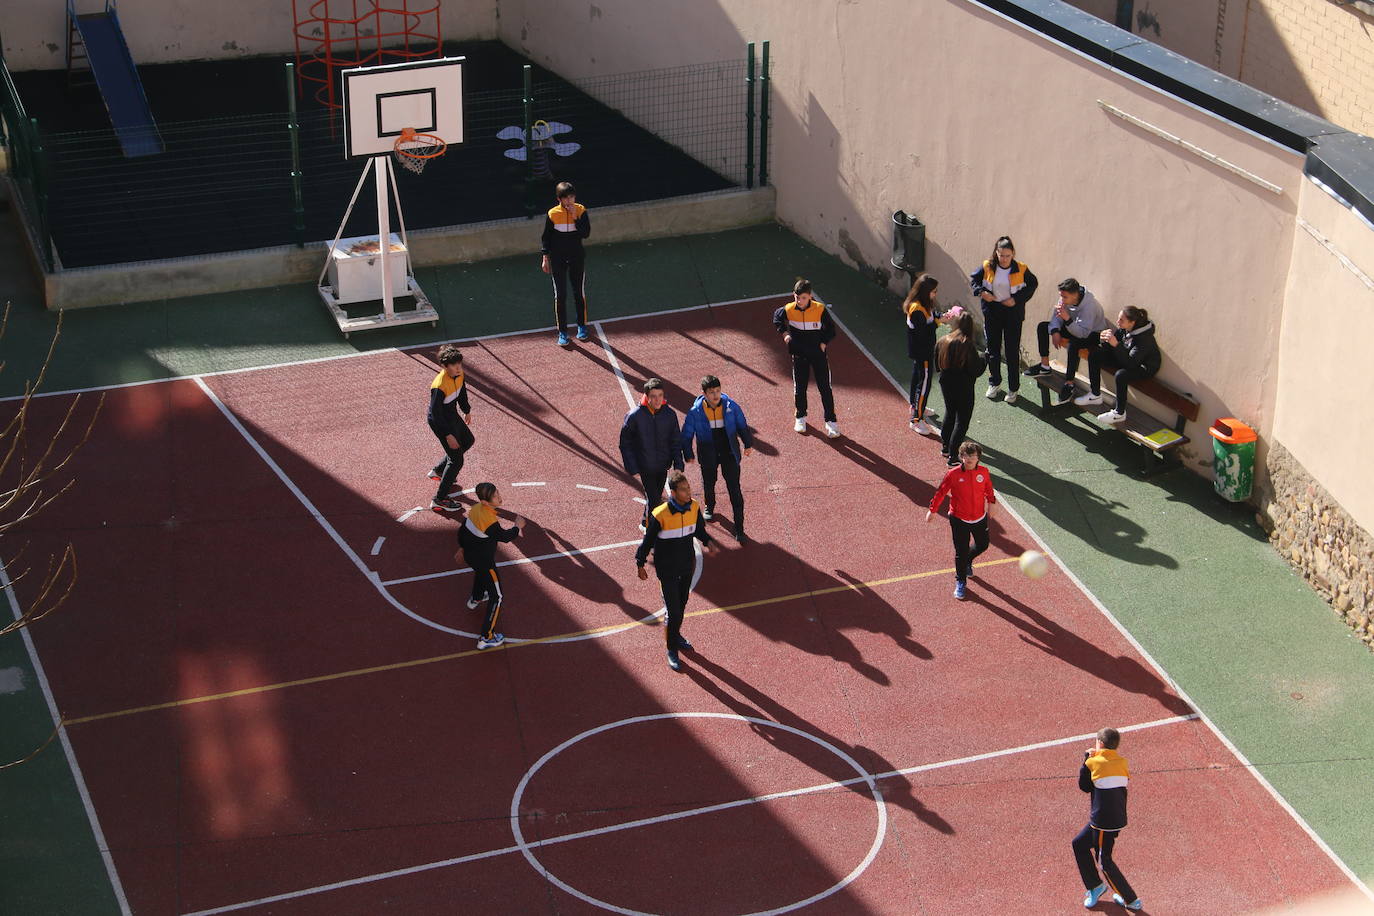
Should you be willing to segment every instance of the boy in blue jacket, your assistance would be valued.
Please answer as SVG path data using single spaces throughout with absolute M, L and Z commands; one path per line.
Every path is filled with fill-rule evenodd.
M 639 406 L 627 413 L 621 427 L 619 443 L 623 464 L 627 473 L 640 478 L 643 487 L 646 503 L 640 526 L 642 532 L 652 510 L 662 502 L 669 469 L 683 470 L 683 460 L 679 424 L 675 412 L 667 405 L 663 382 L 657 378 L 651 378 L 643 385 L 644 397 Z
M 733 514 L 735 538 L 742 543 L 748 540 L 744 527 L 744 499 L 740 483 L 740 460 L 753 452 L 753 437 L 742 409 L 736 402 L 722 393 L 720 379 L 708 374 L 701 381 L 703 393 L 684 417 L 680 444 L 686 463 L 691 464 L 694 459 L 693 442 L 700 457 L 704 499 L 703 520 L 710 521 L 715 513 L 715 488 L 718 472 L 723 472 Z

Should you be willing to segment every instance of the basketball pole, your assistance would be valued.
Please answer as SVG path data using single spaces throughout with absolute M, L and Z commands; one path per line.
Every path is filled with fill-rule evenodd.
M 382 295 L 385 320 L 390 321 L 394 319 L 394 295 L 389 267 L 390 249 L 390 224 L 389 201 L 390 183 L 389 178 L 390 156 L 374 156 L 374 175 L 376 187 L 377 213 L 379 233 L 380 262 L 382 274 Z

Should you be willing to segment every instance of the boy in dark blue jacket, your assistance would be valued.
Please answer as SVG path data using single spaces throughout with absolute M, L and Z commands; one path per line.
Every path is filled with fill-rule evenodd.
M 682 470 L 684 466 L 677 415 L 666 403 L 663 381 L 652 377 L 643 385 L 644 397 L 642 403 L 625 416 L 620 433 L 619 443 L 623 464 L 627 473 L 640 478 L 644 491 L 646 504 L 640 527 L 642 531 L 652 510 L 662 502 L 664 489 L 670 469 Z
M 687 464 L 694 461 L 693 441 L 700 458 L 704 499 L 703 520 L 710 521 L 715 513 L 715 487 L 718 471 L 724 474 L 733 514 L 735 538 L 742 543 L 748 540 L 744 530 L 744 499 L 740 483 L 740 460 L 753 452 L 753 437 L 742 409 L 737 403 L 722 393 L 720 380 L 711 374 L 701 380 L 703 395 L 697 399 L 684 418 L 681 436 L 681 447 Z

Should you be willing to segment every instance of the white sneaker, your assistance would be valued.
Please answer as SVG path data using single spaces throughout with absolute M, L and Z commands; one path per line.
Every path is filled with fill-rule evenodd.
M 647 534 L 647 529 L 645 523 L 640 523 L 638 526 L 638 530 L 641 535 Z
M 935 415 L 935 410 L 930 407 L 926 407 L 924 412 L 924 416 L 929 417 Z
M 999 384 L 989 384 L 984 396 L 988 399 L 993 399 L 1004 392 L 1002 388 Z
M 713 510 L 703 507 L 701 508 L 701 518 L 705 521 L 711 521 L 713 518 Z
M 1089 392 L 1073 398 L 1073 403 L 1078 406 L 1087 406 L 1101 404 L 1103 399 L 1100 394 Z
M 1097 416 L 1098 420 L 1105 423 L 1114 424 L 1123 423 L 1126 419 L 1126 414 L 1113 409 L 1102 413 Z
M 795 419 L 793 428 L 795 433 L 806 433 L 806 417 L 799 417 Z
M 1008 391 L 1005 398 L 1005 404 L 1014 404 L 1018 399 L 1019 395 L 1017 391 Z
M 830 438 L 838 438 L 841 434 L 837 426 L 837 423 L 832 421 L 826 421 L 824 425 L 826 436 Z
M 917 420 L 909 424 L 909 426 L 912 430 L 921 435 L 929 435 L 932 431 L 931 427 L 923 420 Z
M 475 610 L 484 602 L 489 599 L 484 597 L 480 599 L 475 599 L 469 598 L 466 603 L 467 608 L 471 610 Z

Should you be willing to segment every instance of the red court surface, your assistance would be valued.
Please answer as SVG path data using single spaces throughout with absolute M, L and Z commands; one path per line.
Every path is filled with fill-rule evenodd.
M 1116 856 L 1152 913 L 1248 912 L 1350 884 L 1334 862 L 1061 569 L 1032 582 L 1011 561 L 1036 541 L 1003 511 L 965 603 L 953 600 L 948 523 L 923 517 L 943 465 L 936 442 L 907 431 L 905 398 L 845 334 L 830 349 L 843 439 L 808 434 L 794 435 L 788 363 L 770 324 L 771 300 L 599 324 L 606 339 L 559 351 L 543 333 L 465 343 L 476 443 L 459 482 L 493 481 L 530 527 L 501 557 L 538 560 L 503 567 L 503 631 L 518 644 L 476 653 L 466 575 L 454 575 L 455 521 L 426 510 L 437 446 L 422 419 L 433 347 L 112 390 L 65 505 L 81 510 L 48 514 L 31 550 L 73 540 L 81 556 L 78 595 L 33 633 L 133 913 L 756 913 L 1075 912 L 1083 896 L 1068 844 L 1088 813 L 1075 779 L 1089 733 L 1108 723 L 1125 729 L 1122 751 L 1132 762 L 1131 816 Z M 704 372 L 719 374 L 758 432 L 758 452 L 743 465 L 750 545 L 735 543 L 722 483 L 714 533 L 724 551 L 706 560 L 683 632 L 698 646 L 679 675 L 665 666 L 656 582 L 634 577 L 638 490 L 621 470 L 616 435 L 628 402 L 616 366 L 634 389 L 650 374 L 669 380 L 669 405 L 685 411 Z M 56 416 L 65 399 L 48 398 L 39 413 Z

